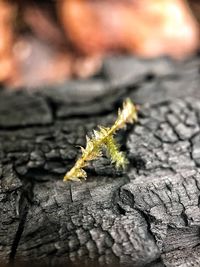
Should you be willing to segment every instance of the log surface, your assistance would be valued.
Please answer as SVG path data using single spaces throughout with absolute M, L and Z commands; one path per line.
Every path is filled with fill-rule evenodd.
M 115 262 L 132 266 L 179 267 L 200 266 L 200 115 L 200 61 L 198 57 L 179 63 L 163 58 L 150 61 L 145 61 L 124 57 L 107 59 L 102 70 L 102 77 L 84 81 L 72 81 L 56 87 L 30 93 L 23 91 L 9 93 L 3 90 L 0 94 L 0 258 L 3 263 L 14 262 L 18 260 L 26 262 L 34 261 L 52 266 L 67 262 L 71 263 L 80 261 L 88 266 L 93 261 L 103 265 Z M 130 162 L 128 170 L 124 172 L 115 170 L 106 156 L 91 163 L 87 169 L 88 179 L 81 183 L 73 182 L 63 183 L 62 179 L 65 172 L 71 168 L 80 152 L 76 145 L 85 146 L 85 135 L 98 125 L 111 125 L 116 117 L 116 111 L 125 97 L 129 97 L 140 106 L 139 122 L 116 135 Z

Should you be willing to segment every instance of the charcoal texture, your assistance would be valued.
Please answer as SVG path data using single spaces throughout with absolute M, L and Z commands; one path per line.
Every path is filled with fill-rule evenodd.
M 53 266 L 67 263 L 72 265 L 80 262 L 82 266 L 93 266 L 90 262 L 100 265 L 151 267 L 179 267 L 200 266 L 200 130 L 200 59 L 196 57 L 183 62 L 174 62 L 166 58 L 149 61 L 126 58 L 111 58 L 106 61 L 102 70 L 102 78 L 83 81 L 75 81 L 31 93 L 24 91 L 9 93 L 2 91 L 0 97 L 0 260 L 4 263 L 22 262 L 27 263 L 31 262 Z M 129 125 L 126 130 L 118 132 L 117 137 L 128 157 L 130 164 L 126 171 L 116 170 L 105 155 L 100 159 L 91 163 L 87 168 L 88 179 L 80 183 L 62 181 L 64 173 L 72 167 L 81 150 L 77 146 L 85 146 L 85 136 L 99 125 L 112 125 L 116 117 L 117 109 L 126 97 L 130 97 L 135 103 L 139 104 L 139 122 L 135 125 Z

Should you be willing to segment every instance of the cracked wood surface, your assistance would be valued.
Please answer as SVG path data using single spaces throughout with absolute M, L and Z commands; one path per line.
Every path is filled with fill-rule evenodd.
M 87 265 L 92 261 L 102 264 L 121 263 L 129 266 L 178 267 L 200 266 L 200 137 L 200 61 L 198 57 L 179 63 L 163 58 L 150 61 L 144 61 L 133 58 L 111 58 L 106 61 L 102 70 L 102 77 L 84 81 L 74 81 L 30 94 L 24 91 L 12 93 L 1 91 L 0 96 L 0 260 L 5 263 L 19 260 L 27 262 L 33 261 L 53 266 L 64 263 L 80 262 Z M 74 182 L 62 183 L 63 174 L 74 164 L 76 158 L 80 152 L 76 145 L 85 146 L 85 135 L 98 125 L 111 125 L 116 117 L 116 109 L 127 96 L 140 105 L 139 122 L 134 126 L 129 126 L 126 131 L 121 131 L 118 135 L 119 140 L 127 154 L 130 162 L 129 169 L 125 172 L 116 171 L 105 156 L 87 167 L 88 177 L 86 182 L 78 183 Z

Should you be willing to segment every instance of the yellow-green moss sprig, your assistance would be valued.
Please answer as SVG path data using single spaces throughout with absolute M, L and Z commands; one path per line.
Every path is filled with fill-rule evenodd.
M 124 169 L 128 163 L 128 161 L 125 156 L 124 152 L 120 151 L 119 145 L 114 138 L 116 131 L 120 129 L 125 128 L 128 123 L 133 123 L 137 121 L 137 111 L 136 107 L 128 97 L 123 104 L 123 108 L 118 110 L 118 117 L 113 126 L 111 127 L 106 127 L 98 126 L 99 130 L 94 130 L 91 139 L 86 135 L 86 148 L 81 147 L 82 155 L 76 162 L 72 169 L 67 172 L 64 177 L 64 181 L 71 180 L 79 181 L 81 179 L 86 179 L 87 175 L 86 171 L 82 168 L 88 166 L 89 162 L 98 158 L 102 156 L 102 149 L 106 149 L 108 155 L 111 159 L 111 162 L 114 163 L 117 169 L 122 168 Z

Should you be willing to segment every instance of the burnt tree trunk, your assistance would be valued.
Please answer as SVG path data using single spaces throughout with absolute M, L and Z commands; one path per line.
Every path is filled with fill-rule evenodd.
M 174 62 L 164 58 L 152 61 L 142 61 L 130 58 L 107 59 L 102 70 L 101 78 L 85 81 L 70 82 L 57 87 L 34 92 L 30 94 L 24 91 L 12 93 L 1 91 L 0 96 L 0 260 L 4 263 L 13 263 L 18 261 L 40 263 L 56 266 L 60 264 L 81 262 L 81 266 L 94 262 L 100 264 L 123 263 L 129 266 L 160 266 L 175 267 L 200 266 L 200 115 L 200 61 L 197 57 L 181 63 Z M 130 161 L 129 169 L 125 172 L 116 171 L 105 156 L 91 163 L 87 169 L 88 179 L 82 183 L 62 181 L 64 173 L 71 168 L 80 152 L 76 145 L 85 146 L 85 135 L 99 125 L 111 125 L 116 117 L 116 111 L 125 97 L 130 97 L 135 103 L 140 104 L 139 121 L 135 126 L 129 126 L 126 131 L 121 131 L 117 136 Z

